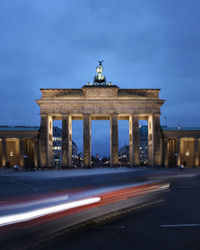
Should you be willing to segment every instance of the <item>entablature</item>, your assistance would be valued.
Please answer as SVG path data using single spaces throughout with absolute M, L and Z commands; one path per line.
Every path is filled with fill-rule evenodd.
M 13 138 L 24 139 L 34 139 L 38 138 L 39 134 L 39 131 L 29 132 L 31 131 L 27 132 L 29 131 L 19 131 L 21 132 L 15 131 L 0 131 L 0 138 L 3 139 Z
M 168 130 L 170 131 L 164 130 L 166 131 L 162 131 L 163 135 L 163 137 L 168 138 L 176 138 L 174 139 L 183 138 L 199 138 L 200 140 L 200 130 L 193 130 L 183 131 L 179 130 L 173 131 Z
M 111 98 L 122 99 L 149 99 L 147 98 L 154 99 L 159 99 L 159 95 L 160 89 L 121 89 L 116 86 L 106 86 L 108 87 L 100 86 L 85 86 L 80 89 L 41 89 L 42 96 L 40 100 L 45 99 L 96 99 L 100 99 L 102 98 L 107 99 Z
M 129 120 L 129 117 L 133 115 L 133 116 L 137 116 L 139 120 L 148 120 L 150 114 L 146 113 L 147 114 L 143 113 L 126 113 L 122 114 L 114 113 L 94 114 L 86 113 L 87 115 L 91 115 L 91 120 L 110 120 L 111 115 L 113 115 L 113 114 L 118 116 L 118 120 Z M 52 119 L 55 120 L 61 120 L 66 116 L 71 116 L 72 120 L 83 120 L 83 118 L 85 114 L 81 113 L 45 113 L 40 113 L 40 115 L 43 115 L 48 116 L 48 115 L 52 116 Z M 154 113 L 154 115 L 161 115 L 158 113 Z

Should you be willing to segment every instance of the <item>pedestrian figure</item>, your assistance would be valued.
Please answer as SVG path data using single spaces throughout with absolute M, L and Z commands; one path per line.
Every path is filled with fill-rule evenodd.
M 184 170 L 184 164 L 185 163 L 181 164 L 179 168 L 180 170 Z

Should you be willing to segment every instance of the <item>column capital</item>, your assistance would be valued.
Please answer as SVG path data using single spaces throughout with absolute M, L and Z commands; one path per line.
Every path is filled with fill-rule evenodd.
M 135 114 L 130 114 L 129 117 L 129 122 L 132 118 L 133 121 L 133 119 L 139 121 L 140 119 L 139 115 Z
M 132 113 L 128 115 L 130 116 L 139 117 L 141 115 L 136 113 Z
M 111 112 L 110 117 L 115 116 L 119 116 L 119 113 L 112 113 Z
M 43 117 L 47 117 L 49 115 L 46 113 L 40 113 L 40 116 Z
M 83 113 L 83 115 L 82 113 L 83 117 L 90 117 L 91 115 L 91 113 Z
M 67 117 L 71 115 L 70 113 L 62 113 L 61 115 L 62 119 L 63 117 Z

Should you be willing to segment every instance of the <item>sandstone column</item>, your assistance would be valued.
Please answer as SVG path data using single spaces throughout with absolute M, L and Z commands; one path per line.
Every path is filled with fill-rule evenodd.
M 129 118 L 129 162 L 130 166 L 136 165 L 134 166 L 136 166 L 140 164 L 140 143 L 139 126 L 139 120 L 138 116 L 134 115 L 130 115 Z
M 200 157 L 200 152 L 199 154 L 200 149 L 199 142 L 199 138 L 195 138 L 194 143 L 194 166 L 197 167 L 200 165 L 199 159 Z
M 163 163 L 165 167 L 168 167 L 169 163 L 169 157 L 168 142 L 168 138 L 163 138 Z
M 84 167 L 90 167 L 91 165 L 91 115 L 87 114 L 84 114 L 83 117 L 83 143 L 84 163 Z
M 41 118 L 40 131 L 40 165 L 42 166 L 46 166 L 47 164 L 47 115 L 43 114 L 41 114 Z
M 6 166 L 7 158 L 7 154 L 6 143 L 6 139 L 4 138 L 2 138 L 2 165 L 3 167 Z
M 157 165 L 161 165 L 161 139 L 160 122 L 160 115 L 154 115 L 154 164 Z
M 44 166 L 47 165 L 52 165 L 53 163 L 53 125 L 53 121 L 52 116 L 45 114 L 41 114 L 41 118 L 40 133 L 40 165 Z
M 181 162 L 180 161 L 180 138 L 177 138 L 176 141 L 176 153 L 175 151 L 176 157 L 176 162 L 177 166 L 180 166 Z
M 72 165 L 72 120 L 71 115 L 63 115 L 62 118 L 62 165 L 64 168 L 67 167 L 71 167 Z
M 148 161 L 150 166 L 154 165 L 154 122 L 153 115 L 149 115 L 148 120 Z
M 35 167 L 38 166 L 38 139 L 34 139 L 34 165 Z
M 111 166 L 118 166 L 118 134 L 118 116 L 117 114 L 114 114 L 110 115 L 110 156 Z
M 24 156 L 26 153 L 26 143 L 25 139 L 20 138 L 20 143 L 19 141 L 20 145 L 20 167 L 24 167 Z
M 47 150 L 48 148 L 47 155 L 47 162 L 48 166 L 53 165 L 53 120 L 52 116 L 48 115 L 47 122 L 47 132 L 48 130 L 47 139 Z
M 149 164 L 152 165 L 161 165 L 161 154 L 160 131 L 160 115 L 156 115 L 158 114 L 154 115 L 149 115 L 148 122 L 148 150 Z

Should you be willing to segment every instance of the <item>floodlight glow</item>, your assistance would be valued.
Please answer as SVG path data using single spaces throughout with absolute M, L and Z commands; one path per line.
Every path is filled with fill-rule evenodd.
M 190 152 L 188 150 L 185 154 L 186 156 L 190 156 Z

